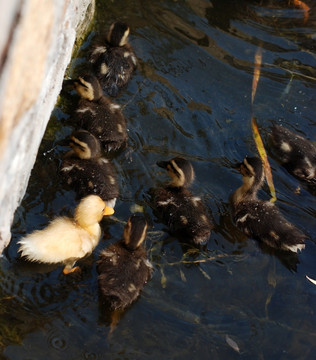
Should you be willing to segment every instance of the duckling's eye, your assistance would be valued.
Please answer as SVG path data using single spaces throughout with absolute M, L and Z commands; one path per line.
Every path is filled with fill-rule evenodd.
M 248 176 L 252 176 L 252 174 L 250 170 L 243 164 L 241 164 L 240 169 L 241 173 Z
M 79 84 L 85 88 L 88 88 L 88 86 L 83 82 L 81 78 L 79 78 L 78 81 Z
M 83 145 L 80 144 L 76 141 L 70 141 L 69 144 L 71 147 L 75 147 L 75 148 L 79 149 L 79 150 L 84 152 L 86 149 Z
M 86 150 L 85 147 L 80 145 L 76 144 L 79 149 L 84 152 Z

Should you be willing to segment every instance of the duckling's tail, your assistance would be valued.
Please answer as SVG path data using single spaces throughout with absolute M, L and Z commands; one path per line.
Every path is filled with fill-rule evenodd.
M 296 253 L 303 250 L 305 247 L 305 241 L 307 238 L 307 236 L 297 229 L 293 228 L 291 233 L 285 233 L 282 242 L 282 248 L 285 250 L 290 251 Z
M 286 250 L 297 253 L 298 252 L 299 252 L 305 249 L 305 244 L 299 244 L 289 245 L 285 244 L 284 247 Z
M 20 246 L 18 250 L 19 253 L 21 253 L 21 256 L 26 258 L 27 260 L 31 261 L 35 261 L 42 262 L 39 254 L 40 250 L 36 243 L 37 238 L 36 234 L 32 233 L 34 234 L 29 235 L 26 237 L 21 239 L 18 243 Z
M 71 256 L 68 255 L 69 251 L 67 245 L 65 249 L 58 248 L 53 242 L 47 240 L 39 230 L 37 233 L 33 233 L 22 239 L 17 243 L 20 245 L 18 252 L 22 254 L 20 255 L 28 260 L 28 261 L 44 263 L 48 263 L 52 264 L 62 262 Z M 68 251 L 66 254 L 64 250 Z

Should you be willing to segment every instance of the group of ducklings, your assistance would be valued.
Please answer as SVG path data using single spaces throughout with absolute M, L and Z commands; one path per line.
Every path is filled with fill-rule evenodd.
M 134 51 L 128 43 L 129 27 L 124 23 L 118 21 L 111 26 L 107 36 L 103 43 L 94 47 L 90 60 L 92 64 L 92 73 L 71 81 L 81 99 L 73 116 L 74 122 L 80 128 L 71 135 L 69 143 L 72 149 L 65 155 L 61 167 L 61 173 L 67 182 L 77 193 L 81 200 L 75 211 L 74 218 L 61 217 L 54 220 L 43 230 L 38 230 L 19 240 L 19 252 L 30 261 L 65 264 L 64 273 L 67 274 L 78 269 L 74 265 L 77 260 L 92 252 L 97 245 L 101 234 L 100 222 L 104 215 L 112 215 L 119 192 L 116 175 L 110 160 L 101 154 L 119 150 L 126 145 L 128 138 L 125 119 L 120 107 L 104 95 L 116 96 L 122 87 L 126 85 L 137 65 L 137 61 Z M 232 194 L 232 216 L 236 226 L 248 236 L 259 240 L 274 248 L 295 252 L 304 248 L 306 236 L 282 216 L 274 203 L 257 199 L 257 193 L 264 183 L 264 167 L 259 157 L 245 157 L 239 168 L 243 178 L 243 184 Z M 99 289 L 102 295 L 112 309 L 124 308 L 133 302 L 151 276 L 153 268 L 148 260 L 143 243 L 146 237 L 147 225 L 145 217 L 133 214 L 125 226 L 122 240 L 101 251 L 97 265 Z M 159 161 L 157 165 L 166 170 L 172 181 L 150 190 L 151 204 L 155 215 L 169 228 L 170 232 L 183 241 L 199 246 L 207 242 L 214 226 L 208 210 L 200 197 L 196 196 L 188 189 L 194 180 L 195 174 L 192 164 L 181 156 L 167 161 Z M 312 187 L 316 185 L 316 148 L 313 143 L 281 126 L 273 126 L 270 138 L 271 147 L 282 164 L 298 179 Z
M 98 244 L 101 236 L 100 222 L 104 216 L 113 214 L 119 191 L 117 177 L 110 159 L 116 152 L 126 146 L 128 138 L 126 120 L 120 107 L 103 94 L 117 96 L 120 89 L 126 85 L 137 65 L 137 60 L 133 50 L 128 43 L 129 28 L 124 22 L 116 21 L 110 28 L 107 36 L 100 45 L 94 46 L 90 58 L 92 66 L 91 73 L 85 74 L 73 80 L 66 80 L 65 84 L 75 89 L 80 98 L 71 119 L 78 129 L 73 132 L 69 139 L 70 151 L 65 154 L 61 165 L 60 172 L 64 180 L 77 194 L 80 200 L 73 218 L 65 217 L 56 218 L 44 229 L 35 231 L 19 240 L 19 251 L 27 260 L 53 264 L 61 263 L 65 265 L 63 271 L 65 275 L 80 269 L 75 265 L 76 261 L 90 254 Z M 123 240 L 113 244 L 101 252 L 97 264 L 99 288 L 101 293 L 111 309 L 124 308 L 136 299 L 144 285 L 150 277 L 153 270 L 143 246 L 147 231 L 147 223 L 144 217 L 134 214 L 128 220 L 124 229 Z

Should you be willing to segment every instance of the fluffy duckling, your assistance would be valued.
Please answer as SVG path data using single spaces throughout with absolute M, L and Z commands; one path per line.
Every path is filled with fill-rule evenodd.
M 114 208 L 119 192 L 119 188 L 115 172 L 112 165 L 109 160 L 101 156 L 101 149 L 100 142 L 88 131 L 80 129 L 72 134 L 69 143 L 72 149 L 66 154 L 61 166 L 61 173 L 68 184 L 73 186 L 74 189 L 80 197 L 83 197 L 90 194 L 94 194 L 100 196 L 110 207 Z
M 90 62 L 93 63 L 94 70 L 104 90 L 111 96 L 117 96 L 119 90 L 127 84 L 136 68 L 137 63 L 137 59 L 133 50 L 128 41 L 128 37 L 130 30 L 126 23 L 118 21 L 112 24 L 110 28 L 105 42 L 101 45 L 94 48 L 90 58 Z
M 123 240 L 111 245 L 106 249 L 101 252 L 97 265 L 99 289 L 103 300 L 110 305 L 111 310 L 122 310 L 136 300 L 144 286 L 151 277 L 153 270 L 151 263 L 147 259 L 147 254 L 145 249 L 142 245 L 145 239 L 147 230 L 147 224 L 144 217 L 137 215 L 132 215 L 129 219 L 124 229 Z
M 243 184 L 234 193 L 232 197 L 232 212 L 234 221 L 239 229 L 249 236 L 265 243 L 272 248 L 286 250 L 294 252 L 304 249 L 306 236 L 282 216 L 274 203 L 257 199 L 257 192 L 262 187 L 264 180 L 264 172 L 261 160 L 257 157 L 246 157 L 240 165 L 240 171 L 243 177 Z
M 300 180 L 309 184 L 314 185 L 316 190 L 316 147 L 312 142 L 282 126 L 277 125 L 272 127 L 270 138 L 270 143 L 273 151 L 279 160 L 288 171 Z
M 80 268 L 73 267 L 76 261 L 91 253 L 98 243 L 101 233 L 101 229 L 99 223 L 102 219 L 104 215 L 110 215 L 114 213 L 114 210 L 106 205 L 104 201 L 97 195 L 89 195 L 81 200 L 75 211 L 74 218 L 64 217 L 59 217 L 55 219 L 45 228 L 41 230 L 37 230 L 23 238 L 18 243 L 20 246 L 18 251 L 30 261 L 46 263 L 52 264 L 57 263 L 63 263 L 66 265 L 63 271 L 66 275 Z
M 73 80 L 74 86 L 81 98 L 74 116 L 74 119 L 80 127 L 92 133 L 102 144 L 106 152 L 119 150 L 122 146 L 126 145 L 127 139 L 128 138 L 125 118 L 118 104 L 115 104 L 103 95 L 98 79 L 92 75 L 85 75 Z
M 186 159 L 180 157 L 176 157 L 168 161 L 163 161 L 157 162 L 158 166 L 167 170 L 172 180 L 164 186 L 151 190 L 152 199 L 154 211 L 162 222 L 169 227 L 170 231 L 182 240 L 186 242 L 190 242 L 196 245 L 202 245 L 208 240 L 213 226 L 202 201 L 199 197 L 195 196 L 187 189 L 192 183 L 195 176 L 192 164 Z

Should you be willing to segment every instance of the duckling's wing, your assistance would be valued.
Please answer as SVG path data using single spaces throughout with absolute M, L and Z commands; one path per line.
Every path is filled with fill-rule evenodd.
M 191 194 L 185 194 L 187 195 L 179 199 L 180 204 L 177 211 L 175 215 L 176 226 L 180 228 L 175 231 L 179 231 L 180 235 L 182 236 L 184 241 L 188 240 L 193 242 L 194 244 L 199 245 L 203 244 L 209 239 L 212 228 L 213 230 L 213 225 L 202 199 L 198 197 Z
M 98 109 L 97 105 L 94 101 L 90 101 L 86 99 L 81 98 L 79 101 L 76 111 L 74 112 L 72 116 L 72 121 L 78 126 L 76 127 L 82 128 L 84 124 L 88 124 L 95 119 Z
M 304 243 L 306 236 L 282 216 L 276 206 L 272 202 L 256 201 L 251 202 L 247 202 L 239 204 L 236 212 L 234 218 L 237 226 L 247 235 L 264 242 L 268 245 L 274 248 L 288 250 L 295 252 L 301 250 L 305 247 Z
M 59 263 L 71 258 L 80 258 L 86 255 L 88 251 L 91 251 L 91 247 L 87 246 L 91 235 L 84 230 L 76 226 L 72 220 L 68 218 L 63 217 L 53 220 L 44 230 L 38 230 L 21 239 L 18 243 L 20 244 L 19 252 L 29 260 L 48 263 Z M 84 246 L 82 245 L 84 241 Z
M 80 123 L 82 128 L 90 132 L 101 141 L 103 146 L 110 147 L 107 151 L 112 150 L 116 150 L 126 143 L 128 137 L 126 125 L 126 120 L 118 104 L 115 104 L 103 96 L 93 107 L 93 115 L 88 110 L 84 113 L 77 114 L 80 119 Z

